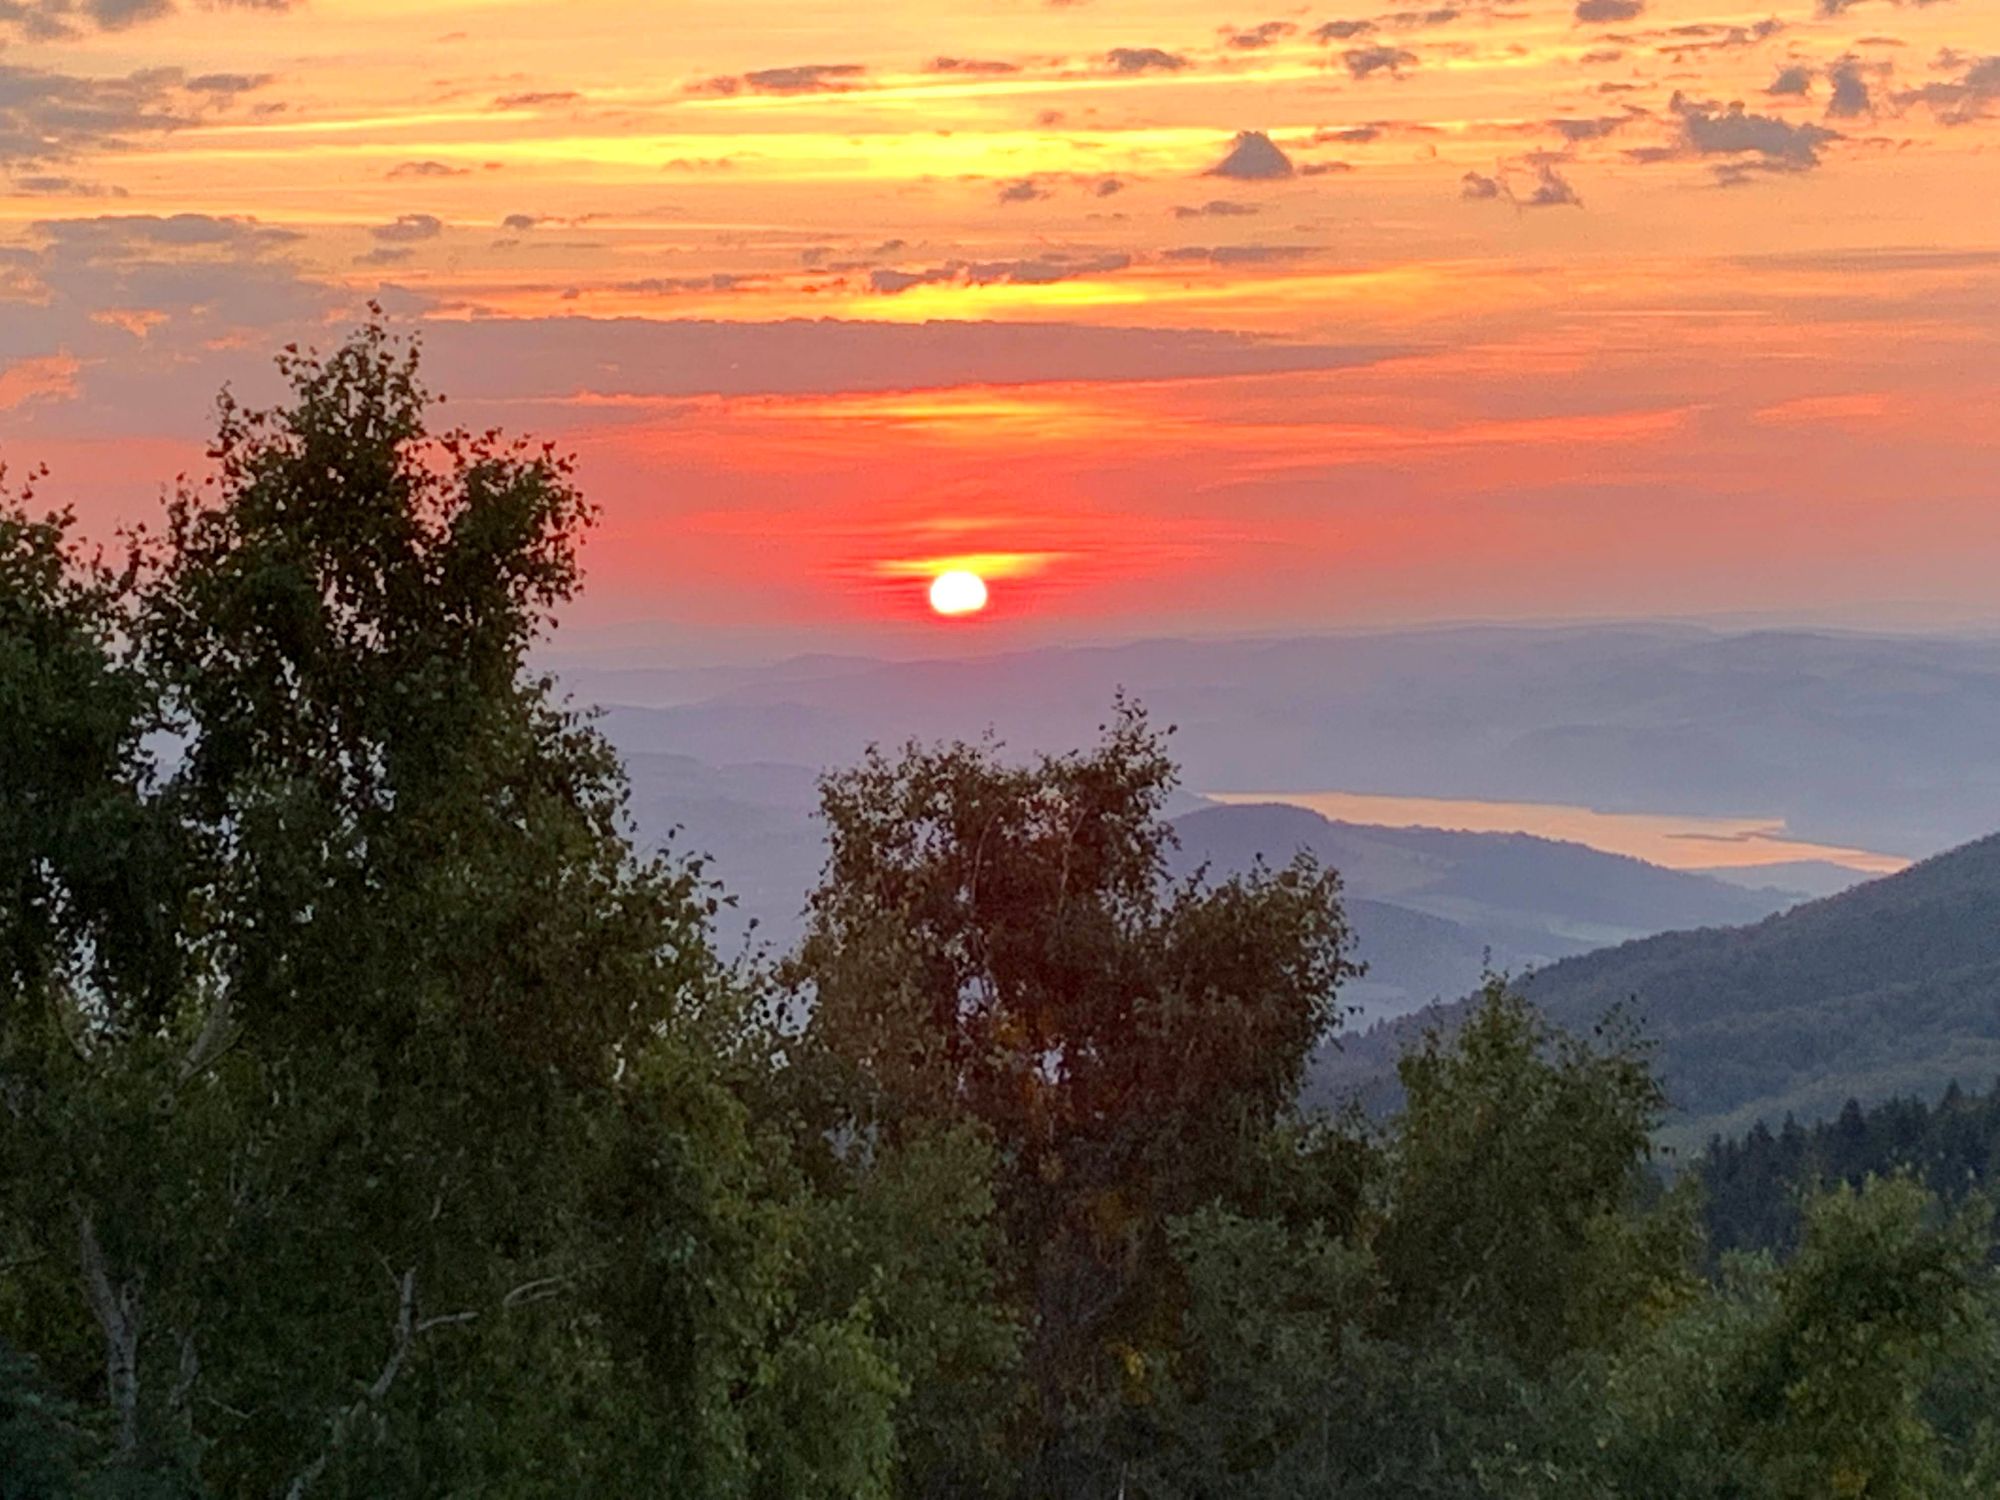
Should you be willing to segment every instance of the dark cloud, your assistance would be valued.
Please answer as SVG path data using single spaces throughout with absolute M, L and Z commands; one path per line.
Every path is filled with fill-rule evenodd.
M 1114 176 L 1096 176 L 1074 173 L 1051 172 L 1034 174 L 1002 183 L 997 190 L 997 200 L 1004 204 L 1031 202 L 1053 198 L 1061 188 L 1074 187 L 1096 198 L 1112 197 L 1125 189 L 1124 181 Z
M 1331 160 L 1331 161 L 1307 163 L 1299 167 L 1299 174 L 1304 177 L 1345 174 L 1354 171 L 1353 165 L 1343 161 Z
M 1632 149 L 1625 154 L 1633 161 L 1650 162 L 1717 157 L 1731 158 L 1714 166 L 1715 179 L 1724 186 L 1739 185 L 1767 175 L 1807 172 L 1820 165 L 1822 148 L 1843 138 L 1840 132 L 1812 123 L 1795 124 L 1778 117 L 1752 113 L 1738 100 L 1724 106 L 1708 101 L 1696 101 L 1677 91 L 1670 101 L 1670 110 L 1679 122 L 1679 137 L 1671 145 Z
M 1182 55 L 1151 47 L 1117 47 L 1107 52 L 1102 59 L 1104 66 L 1114 73 L 1129 75 L 1151 72 L 1178 72 L 1191 66 L 1189 59 Z
M 1261 211 L 1256 205 L 1228 200 L 1215 199 L 1199 205 L 1187 205 L 1177 206 L 1172 210 L 1174 218 L 1185 219 L 1253 216 Z
M 860 64 L 807 64 L 757 70 L 739 75 L 714 77 L 688 85 L 687 93 L 715 97 L 729 97 L 744 93 L 779 95 L 850 92 L 861 86 L 867 70 Z
M 13 26 L 28 41 L 52 41 L 78 36 L 83 30 L 119 31 L 173 14 L 175 7 L 171 0 L 7 0 L 0 4 L 0 26 Z
M 1019 64 L 1005 61 L 940 56 L 932 59 L 927 65 L 927 71 L 942 74 L 1000 75 L 1018 73 L 1021 69 Z
M 667 296 L 695 293 L 735 291 L 745 278 L 731 273 L 713 273 L 703 276 L 648 278 L 619 284 L 616 290 L 643 295 Z
M 1463 11 L 1455 7 L 1441 7 L 1433 9 L 1418 11 L 1407 10 L 1386 14 L 1378 18 L 1378 23 L 1384 30 L 1407 30 L 1431 28 L 1446 25 L 1456 21 L 1463 15 Z
M 196 116 L 180 85 L 180 75 L 172 70 L 150 70 L 121 77 L 81 77 L 48 70 L 0 64 L 0 168 L 61 161 L 85 152 L 122 149 L 134 135 L 163 132 L 191 124 Z
M 1129 269 L 1133 257 L 1120 253 L 1073 255 L 1052 252 L 1032 258 L 984 261 L 954 260 L 939 265 L 912 269 L 884 267 L 869 272 L 869 288 L 879 295 L 897 295 L 920 286 L 937 285 L 983 286 L 1006 284 L 1043 285 Z
M 1526 197 L 1517 197 L 1516 201 L 1524 208 L 1533 208 L 1559 206 L 1583 207 L 1581 198 L 1553 161 L 1539 160 L 1532 163 L 1533 180 Z
M 1298 28 L 1294 23 L 1273 19 L 1243 30 L 1225 30 L 1224 35 L 1225 45 L 1237 50 L 1258 50 L 1266 48 L 1295 34 Z
M 1632 21 L 1644 12 L 1644 0 L 1577 0 L 1573 14 L 1576 21 L 1583 24 L 1614 24 Z
M 1716 23 L 1688 23 L 1667 28 L 1663 35 L 1665 40 L 1657 49 L 1660 55 L 1678 60 L 1718 51 L 1736 51 L 1758 46 L 1786 29 L 1785 23 L 1774 16 L 1747 26 Z
M 1313 246 L 1237 245 L 1233 246 L 1192 246 L 1171 248 L 1163 252 L 1162 259 L 1170 263 L 1200 263 L 1223 267 L 1236 267 L 1282 263 L 1296 261 L 1317 253 Z
M 428 159 L 404 162 L 394 167 L 385 175 L 390 179 L 417 178 L 441 178 L 471 175 L 471 169 L 451 165 L 437 160 Z
M 1814 74 L 1811 68 L 1801 65 L 1791 65 L 1781 69 L 1772 82 L 1764 91 L 1768 97 L 1801 97 L 1809 94 Z
M 1316 28 L 1311 34 L 1314 39 L 1323 43 L 1351 40 L 1372 33 L 1376 28 L 1376 22 L 1368 19 L 1331 20 Z
M 1002 184 L 997 191 L 997 200 L 1004 204 L 1036 201 L 1052 197 L 1054 193 L 1053 187 L 1043 180 L 1035 177 L 1029 177 Z
M 106 215 L 89 218 L 37 221 L 30 231 L 73 261 L 95 263 L 119 260 L 162 249 L 211 251 L 222 250 L 243 258 L 259 257 L 303 238 L 298 232 L 259 223 L 254 219 L 186 213 L 167 216 L 145 215 Z
M 352 258 L 354 265 L 368 267 L 379 267 L 401 264 L 411 259 L 415 252 L 407 247 L 379 246 Z
M 1378 346 L 1294 341 L 1228 332 L 1095 326 L 1077 323 L 890 322 L 810 320 L 759 323 L 719 320 L 551 318 L 438 323 L 426 333 L 427 371 L 459 400 L 565 398 L 582 389 L 613 395 L 656 397 L 815 394 L 912 390 L 965 385 L 1013 385 L 1055 381 L 1141 381 L 1332 370 L 1371 363 L 1402 351 Z
M 494 107 L 503 110 L 530 109 L 553 105 L 581 102 L 583 96 L 578 91 L 532 91 L 515 93 L 499 96 L 494 101 Z
M 1378 140 L 1384 133 L 1384 127 L 1375 123 L 1357 126 L 1332 128 L 1316 131 L 1313 137 L 1315 143 L 1337 142 L 1355 144 L 1365 144 Z
M 13 178 L 10 185 L 15 192 L 36 196 L 91 198 L 123 198 L 129 196 L 127 190 L 122 187 L 78 179 L 70 176 L 41 174 Z
M 1289 157 L 1262 132 L 1245 131 L 1238 134 L 1224 158 L 1204 175 L 1240 181 L 1268 181 L 1288 179 L 1296 173 Z
M 1579 143 L 1604 139 L 1629 122 L 1631 116 L 1609 116 L 1586 118 L 1554 118 L 1545 123 L 1567 142 Z
M 444 225 L 440 219 L 428 213 L 413 213 L 400 216 L 391 223 L 372 227 L 369 232 L 378 241 L 393 244 L 413 243 L 435 239 L 443 233 Z
M 201 74 L 187 79 L 185 86 L 189 92 L 216 95 L 234 95 L 248 93 L 266 86 L 273 80 L 270 74 L 219 73 Z
M 1416 66 L 1419 60 L 1417 54 L 1407 49 L 1385 45 L 1375 45 L 1361 48 L 1349 49 L 1342 54 L 1343 62 L 1352 77 L 1359 80 L 1384 71 L 1393 76 L 1399 76 L 1403 68 Z
M 502 227 L 507 230 L 522 233 L 536 229 L 542 221 L 538 216 L 517 213 L 508 215 L 502 222 Z
M 1749 113 L 1740 101 L 1721 107 L 1711 103 L 1693 101 L 1676 92 L 1669 106 L 1680 119 L 1685 147 L 1696 155 L 1743 155 L 1756 158 L 1776 170 L 1806 170 L 1819 164 L 1821 147 L 1840 138 L 1838 132 L 1809 123 L 1794 124 L 1777 117 Z
M 2000 111 L 2000 55 L 1979 57 L 1948 51 L 1938 57 L 1935 67 L 1951 76 L 1898 94 L 1897 103 L 1906 105 L 1920 103 L 1929 107 L 1943 123 L 1954 125 L 1969 123 Z
M 1850 56 L 1842 59 L 1831 68 L 1827 75 L 1831 90 L 1825 116 L 1832 119 L 1850 119 L 1863 118 L 1872 114 L 1873 107 L 1869 86 L 1864 76 L 1859 60 Z
M 1552 153 L 1535 153 L 1518 160 L 1503 164 L 1494 176 L 1468 171 L 1460 180 L 1460 198 L 1473 201 L 1504 201 L 1521 210 L 1554 207 L 1583 207 L 1582 198 L 1559 169 L 1563 158 Z M 1520 186 L 1516 186 L 1516 174 L 1525 174 L 1527 180 Z

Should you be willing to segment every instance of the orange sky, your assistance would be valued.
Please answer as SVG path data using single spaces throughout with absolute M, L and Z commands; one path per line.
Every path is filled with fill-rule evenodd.
M 1763 613 L 1857 622 L 2000 622 L 2000 11 L 1987 0 L 1791 0 L 1777 10 L 1666 0 L 1230 9 L 1204 0 L 932 0 L 471 3 L 467 0 L 4 0 L 0 24 L 0 459 L 49 462 L 95 524 L 142 516 L 174 470 L 198 461 L 209 395 L 224 378 L 261 394 L 265 354 L 290 337 L 332 339 L 371 295 L 424 331 L 434 378 L 473 413 L 574 445 L 605 512 L 575 639 L 672 652 L 1031 639 L 1439 618 Z M 984 558 L 995 606 L 976 627 L 938 627 L 922 609 L 927 569 Z

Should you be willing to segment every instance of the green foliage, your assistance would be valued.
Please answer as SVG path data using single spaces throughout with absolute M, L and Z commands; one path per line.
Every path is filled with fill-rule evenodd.
M 1945 1201 L 1955 1203 L 1971 1192 L 1985 1189 L 2000 1158 L 2000 1087 L 1983 1094 L 1966 1093 L 1953 1083 L 1934 1107 L 1916 1099 L 1890 1099 L 1869 1109 L 1850 1099 L 1836 1119 L 1805 1128 L 1788 1118 L 1777 1132 L 1761 1122 L 1739 1139 L 1713 1138 L 1697 1164 L 1703 1185 L 1709 1238 L 1712 1251 L 1765 1249 L 1787 1255 L 1798 1245 L 1803 1198 L 1815 1188 L 1842 1182 L 1857 1186 L 1868 1177 L 1909 1172 Z
M 223 402 L 213 481 L 174 498 L 164 527 L 116 574 L 78 552 L 65 517 L 0 510 L 0 807 L 6 814 L 0 1086 L 10 1116 L 0 1144 L 0 1330 L 34 1354 L 54 1389 L 103 1412 L 111 1473 L 228 1494 L 555 1493 L 626 1490 L 637 1473 L 678 1494 L 777 1494 L 820 1452 L 840 1494 L 883 1492 L 899 1381 L 859 1302 L 804 1315 L 799 1291 L 813 1279 L 810 1192 L 784 1161 L 789 1132 L 752 1118 L 739 1095 L 739 1058 L 753 1054 L 750 1001 L 710 956 L 698 870 L 636 859 L 622 835 L 623 782 L 607 745 L 525 666 L 529 644 L 575 585 L 574 543 L 589 514 L 561 457 L 484 434 L 431 434 L 414 358 L 373 327 L 327 358 L 287 354 L 292 404 L 266 413 Z
M 1652 1135 L 1664 1101 L 1641 1052 L 1612 1029 L 1597 1048 L 1551 1029 L 1498 979 L 1449 1044 L 1434 1033 L 1400 1065 L 1406 1105 L 1396 1130 L 1389 1208 L 1379 1242 L 1395 1317 L 1407 1333 L 1456 1328 L 1487 1340 L 1530 1369 L 1542 1369 L 1568 1351 L 1606 1346 L 1635 1318 L 1684 1292 L 1693 1233 L 1691 1203 L 1682 1197 L 1647 1208 Z
M 1122 704 L 1095 750 L 1014 767 L 989 747 L 910 748 L 897 760 L 878 753 L 823 787 L 830 856 L 803 946 L 784 977 L 811 1002 L 805 1045 L 826 1059 L 834 1105 L 827 1125 L 893 1146 L 957 1120 L 972 1123 L 992 1142 L 1000 1292 L 1025 1331 L 1031 1485 L 1047 1493 L 1084 1493 L 1112 1473 L 1148 1393 L 1152 1363 L 1178 1341 L 1168 1220 L 1237 1192 L 1270 1130 L 1297 1091 L 1306 1057 L 1333 1024 L 1336 986 L 1351 970 L 1336 878 L 1307 861 L 1218 884 L 1166 882 L 1164 803 L 1174 775 L 1162 741 L 1137 708 Z

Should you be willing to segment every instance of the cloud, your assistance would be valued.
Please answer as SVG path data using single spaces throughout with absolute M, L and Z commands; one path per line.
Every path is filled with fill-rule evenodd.
M 214 95 L 234 95 L 252 92 L 269 84 L 272 80 L 271 74 L 247 74 L 218 72 L 194 76 L 186 80 L 185 87 L 190 92 Z
M 353 258 L 353 265 L 378 267 L 404 263 L 413 258 L 414 252 L 411 248 L 394 246 L 379 246 Z
M 1273 19 L 1243 30 L 1224 30 L 1225 45 L 1235 50 L 1260 50 L 1271 46 L 1295 34 L 1298 28 L 1294 23 Z
M 1125 182 L 1116 176 L 1058 172 L 1043 172 L 1001 183 L 997 191 L 997 201 L 1003 204 L 1025 203 L 1053 198 L 1060 188 L 1073 186 L 1096 198 L 1111 197 L 1124 190 Z
M 669 295 L 710 292 L 727 292 L 736 290 L 745 278 L 731 273 L 713 273 L 703 276 L 648 278 L 619 284 L 616 290 L 644 295 Z
M 1311 34 L 1314 39 L 1323 43 L 1349 40 L 1372 33 L 1376 28 L 1376 22 L 1366 19 L 1331 20 L 1316 28 Z
M 1897 96 L 1897 103 L 1905 105 L 1921 103 L 1929 107 L 1944 124 L 1957 125 L 1983 119 L 2000 107 L 2000 55 L 1979 57 L 1948 51 L 1939 55 L 1936 65 L 1940 70 L 1958 75 L 1903 92 Z
M 869 289 L 880 295 L 897 295 L 917 287 L 934 285 L 987 286 L 1004 284 L 1045 285 L 1129 269 L 1133 257 L 1120 253 L 1073 255 L 1052 252 L 1032 258 L 984 261 L 954 260 L 935 266 L 910 269 L 883 267 L 869 272 Z
M 1469 171 L 1460 180 L 1460 198 L 1469 201 L 1504 201 L 1519 209 L 1558 207 L 1583 207 L 1582 198 L 1559 170 L 1563 157 L 1550 153 L 1535 153 L 1516 161 L 1502 164 L 1497 174 L 1491 176 Z M 1513 182 L 1515 172 L 1526 172 L 1528 181 L 1518 189 Z
M 1252 216 L 1261 212 L 1257 205 L 1228 200 L 1216 199 L 1199 205 L 1189 205 L 1176 206 L 1172 211 L 1174 218 L 1181 219 Z
M 1814 74 L 1811 68 L 1801 65 L 1791 65 L 1781 69 L 1772 82 L 1764 91 L 1769 97 L 1801 97 L 1809 94 Z
M 1343 61 L 1352 78 L 1360 80 L 1379 72 L 1386 72 L 1393 76 L 1400 76 L 1402 68 L 1416 66 L 1419 60 L 1417 54 L 1407 49 L 1384 44 L 1346 50 L 1342 55 Z
M 121 149 L 136 135 L 167 131 L 194 123 L 195 116 L 175 70 L 147 70 L 122 77 L 82 77 L 44 69 L 0 64 L 0 168 L 59 161 L 90 152 Z
M 1604 139 L 1631 120 L 1628 115 L 1584 118 L 1554 118 L 1546 124 L 1569 143 L 1579 143 Z
M 926 66 L 926 72 L 943 74 L 1003 75 L 1021 72 L 1020 65 L 1014 62 L 964 58 L 949 56 L 941 56 L 932 59 Z
M 1873 111 L 1871 95 L 1859 60 L 1851 56 L 1840 59 L 1828 72 L 1831 93 L 1825 115 L 1832 119 L 1851 119 L 1869 116 Z
M 1553 161 L 1538 160 L 1533 162 L 1534 180 L 1526 197 L 1517 197 L 1516 201 L 1523 208 L 1533 208 L 1559 206 L 1582 207 L 1582 201 L 1572 185 L 1562 175 Z
M 1375 362 L 1400 351 L 1380 346 L 1291 341 L 1242 333 L 1184 329 L 1120 328 L 1069 322 L 928 321 L 915 323 L 821 320 L 739 321 L 556 318 L 438 323 L 426 332 L 427 369 L 438 386 L 460 399 L 566 398 L 576 392 L 661 397 L 834 394 L 1077 381 L 1153 381 L 1331 370 Z
M 1222 267 L 1237 267 L 1280 263 L 1299 260 L 1318 253 L 1314 247 L 1291 245 L 1237 245 L 1233 246 L 1192 246 L 1169 248 L 1162 253 L 1162 259 L 1170 263 L 1201 263 Z
M 457 167 L 437 160 L 427 159 L 400 163 L 385 174 L 388 179 L 421 178 L 441 178 L 471 175 L 471 168 Z
M 578 91 L 531 91 L 507 94 L 497 97 L 493 102 L 495 108 L 503 110 L 532 109 L 553 105 L 581 102 L 583 97 Z
M 1118 47 L 1110 50 L 1103 57 L 1103 65 L 1115 74 L 1133 75 L 1151 72 L 1179 72 L 1192 66 L 1189 59 L 1182 55 L 1151 47 Z
M 1667 28 L 1664 35 L 1668 40 L 1656 49 L 1663 56 L 1678 60 L 1711 52 L 1743 50 L 1757 46 L 1784 31 L 1787 24 L 1774 16 L 1747 26 L 1716 23 L 1686 23 Z
M 1710 102 L 1692 100 L 1676 91 L 1668 106 L 1680 125 L 1680 138 L 1669 146 L 1641 148 L 1626 152 L 1630 159 L 1643 162 L 1722 156 L 1734 159 L 1715 166 L 1715 177 L 1724 186 L 1738 185 L 1763 175 L 1801 173 L 1819 166 L 1823 146 L 1843 138 L 1839 132 L 1813 123 L 1794 124 L 1781 118 L 1748 112 L 1740 100 L 1723 106 Z
M 10 185 L 14 191 L 25 195 L 88 198 L 123 198 L 129 196 L 127 190 L 119 186 L 78 179 L 70 176 L 41 174 L 13 178 Z
M 1289 157 L 1263 132 L 1243 131 L 1236 136 L 1228 153 L 1203 175 L 1241 181 L 1271 181 L 1288 179 L 1295 175 L 1295 168 Z
M 502 222 L 502 228 L 511 231 L 524 233 L 535 229 L 543 222 L 540 217 L 519 213 L 507 215 Z
M 440 236 L 444 227 L 443 222 L 435 216 L 427 213 L 403 214 L 391 223 L 372 227 L 369 232 L 375 239 L 387 243 L 410 243 L 430 240 Z
M 1644 12 L 1644 0 L 1578 0 L 1573 9 L 1574 19 L 1581 24 L 1612 24 L 1633 21 Z
M 168 216 L 144 215 L 105 215 L 89 218 L 36 221 L 30 229 L 64 256 L 82 264 L 131 259 L 140 252 L 156 250 L 223 250 L 241 258 L 256 258 L 304 238 L 298 232 L 262 224 L 253 219 L 185 213 Z

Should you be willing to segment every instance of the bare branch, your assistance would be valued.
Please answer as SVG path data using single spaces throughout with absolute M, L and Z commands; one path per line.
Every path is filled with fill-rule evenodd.
M 401 1370 L 415 1334 L 415 1272 L 414 1268 L 404 1272 L 398 1280 L 398 1310 L 393 1328 L 390 1353 L 381 1371 L 355 1402 L 337 1412 L 329 1421 L 327 1439 L 319 1454 L 297 1474 L 286 1491 L 286 1500 L 301 1500 L 318 1480 L 355 1425 L 371 1406 L 385 1398 Z

